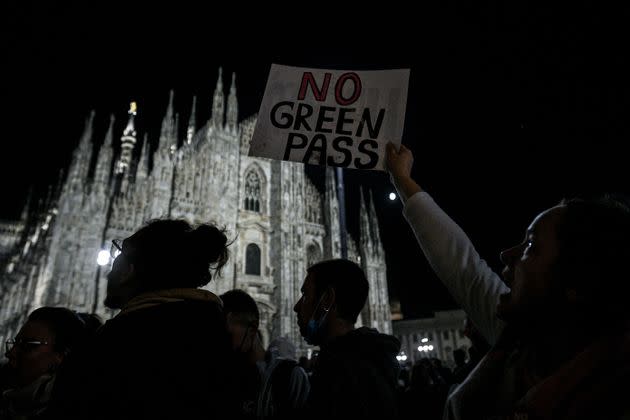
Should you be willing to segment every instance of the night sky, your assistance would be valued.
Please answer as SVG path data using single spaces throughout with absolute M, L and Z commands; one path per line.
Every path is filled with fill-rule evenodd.
M 67 167 L 90 109 L 96 109 L 96 142 L 101 143 L 110 112 L 117 116 L 117 136 L 121 134 L 130 100 L 138 101 L 137 127 L 140 139 L 145 131 L 154 143 L 171 89 L 175 89 L 175 107 L 184 123 L 188 118 L 193 94 L 198 96 L 198 122 L 208 118 L 219 65 L 223 67 L 226 95 L 231 72 L 236 71 L 241 120 L 258 111 L 271 63 L 337 69 L 370 69 L 411 68 L 404 142 L 416 155 L 415 178 L 467 232 L 491 266 L 500 270 L 499 251 L 519 241 L 533 216 L 567 196 L 607 191 L 630 192 L 626 147 L 628 136 L 628 52 L 625 14 L 593 8 L 585 3 L 570 8 L 537 8 L 516 2 L 507 7 L 491 4 L 419 6 L 413 11 L 385 2 L 359 14 L 358 9 L 317 3 L 296 11 L 252 9 L 244 4 L 208 9 L 176 2 L 163 6 L 133 6 L 108 2 L 98 6 L 70 2 L 62 6 L 21 2 L 3 4 L 0 16 L 0 54 L 4 74 L 0 86 L 0 135 L 2 139 L 0 174 L 3 190 L 0 218 L 18 218 L 30 185 L 41 195 L 61 167 Z M 430 270 L 401 215 L 401 202 L 386 199 L 392 189 L 385 174 L 350 170 L 346 171 L 349 231 L 358 231 L 358 199 L 360 186 L 373 190 L 387 257 L 390 294 L 399 299 L 406 317 L 423 316 L 455 305 Z M 315 181 L 321 181 L 321 169 L 308 167 Z

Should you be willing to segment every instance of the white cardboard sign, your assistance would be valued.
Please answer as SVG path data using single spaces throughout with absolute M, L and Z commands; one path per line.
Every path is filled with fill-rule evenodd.
M 292 67 L 273 64 L 271 68 L 248 155 L 273 159 L 358 169 L 385 170 L 385 146 L 389 142 L 400 145 L 403 131 L 408 89 L 409 69 L 366 71 L 347 71 Z

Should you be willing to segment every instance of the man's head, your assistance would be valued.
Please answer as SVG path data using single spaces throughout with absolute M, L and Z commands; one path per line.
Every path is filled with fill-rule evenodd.
M 220 296 L 223 302 L 223 308 L 226 315 L 227 325 L 228 330 L 232 338 L 232 346 L 234 350 L 243 353 L 249 352 L 252 349 L 254 341 L 258 333 L 260 316 L 257 304 L 251 296 L 242 290 L 233 289 Z
M 297 314 L 299 328 L 302 335 L 310 344 L 320 344 L 325 335 L 326 324 L 332 320 L 340 320 L 350 325 L 354 325 L 367 299 L 369 286 L 363 270 L 356 264 L 350 261 L 341 259 L 335 259 L 321 262 L 309 267 L 302 289 L 302 295 L 293 309 Z
M 598 316 L 606 314 L 617 319 L 628 319 L 628 311 L 623 301 L 629 291 L 626 263 L 630 258 L 630 210 L 621 200 L 606 196 L 588 200 L 578 199 L 565 201 L 537 216 L 528 229 L 524 242 L 503 252 L 500 257 L 506 266 L 503 272 L 505 281 L 511 289 L 509 293 L 502 295 L 497 309 L 499 317 L 510 322 L 546 321 L 553 315 L 578 313 L 582 316 Z

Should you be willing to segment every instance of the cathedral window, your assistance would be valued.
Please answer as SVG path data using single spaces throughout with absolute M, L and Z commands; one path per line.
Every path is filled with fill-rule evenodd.
M 260 179 L 258 175 L 255 171 L 251 171 L 246 175 L 245 182 L 245 199 L 244 206 L 246 210 L 257 212 L 260 212 L 261 192 L 261 184 Z
M 261 252 L 259 246 L 252 243 L 247 246 L 246 251 L 246 263 L 245 274 L 254 275 L 260 275 L 261 271 Z

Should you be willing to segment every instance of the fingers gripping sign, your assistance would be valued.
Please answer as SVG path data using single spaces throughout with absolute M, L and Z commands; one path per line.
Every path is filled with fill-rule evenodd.
M 414 194 L 422 190 L 420 186 L 411 178 L 411 171 L 414 161 L 413 153 L 401 143 L 396 151 L 396 145 L 391 142 L 387 144 L 387 153 L 386 157 L 387 165 L 387 170 L 390 174 L 390 178 L 404 203 L 405 201 Z

